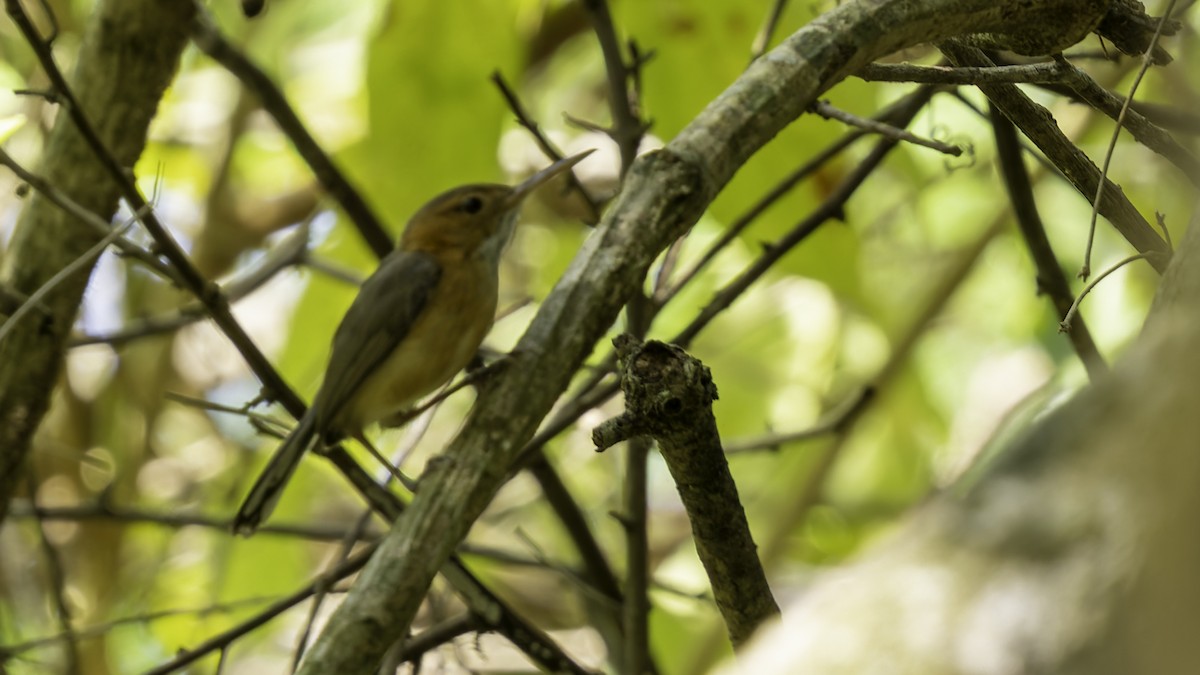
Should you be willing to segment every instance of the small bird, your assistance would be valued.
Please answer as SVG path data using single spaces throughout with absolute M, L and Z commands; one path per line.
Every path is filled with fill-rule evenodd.
M 411 217 L 397 246 L 364 283 L 336 331 L 324 380 L 310 408 L 277 450 L 247 496 L 233 522 L 234 532 L 249 536 L 269 514 L 307 449 L 317 444 L 327 445 L 359 433 L 369 424 L 402 414 L 418 399 L 443 384 L 468 365 L 492 325 L 497 304 L 500 255 L 513 234 L 521 202 L 538 187 L 581 161 L 591 150 L 555 162 L 518 185 L 476 184 L 452 189 L 434 198 Z

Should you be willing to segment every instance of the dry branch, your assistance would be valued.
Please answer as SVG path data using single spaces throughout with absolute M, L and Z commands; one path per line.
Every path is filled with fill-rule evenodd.
M 506 479 L 508 470 L 575 372 L 639 286 L 654 256 L 695 223 L 713 198 L 748 158 L 805 110 L 829 87 L 878 57 L 910 45 L 983 32 L 995 40 L 1010 40 L 1018 50 L 1043 54 L 1061 51 L 1092 31 L 1110 3 L 1105 0 L 924 0 L 865 0 L 843 4 L 815 20 L 757 61 L 663 150 L 640 158 L 630 170 L 621 194 L 544 304 L 517 346 L 512 367 L 486 385 L 463 430 L 440 461 L 426 472 L 411 508 L 397 522 L 300 667 L 303 674 L 371 672 L 395 639 L 408 629 L 434 575 Z

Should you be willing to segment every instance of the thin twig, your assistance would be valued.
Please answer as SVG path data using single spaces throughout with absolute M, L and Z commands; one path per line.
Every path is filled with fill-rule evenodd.
M 626 673 L 645 673 L 651 663 L 649 614 L 651 610 L 649 590 L 651 584 L 648 503 L 648 458 L 653 445 L 647 437 L 629 438 L 625 460 L 625 474 L 623 482 L 622 509 L 619 520 L 625 534 L 626 549 L 625 556 L 627 570 L 622 619 L 626 640 L 623 666 Z
M 493 72 L 491 79 L 499 90 L 519 124 L 529 132 L 544 154 L 552 161 L 559 161 L 564 157 L 563 153 L 545 136 L 537 122 L 531 117 L 515 92 L 508 84 L 499 70 Z M 580 195 L 589 211 L 585 221 L 591 226 L 599 221 L 600 209 L 596 201 L 577 177 L 573 169 L 566 172 L 566 179 L 570 187 Z
M 133 218 L 112 229 L 106 236 L 96 243 L 80 256 L 56 273 L 30 295 L 27 300 L 0 325 L 0 343 L 11 332 L 22 318 L 34 309 L 40 307 L 43 299 L 59 285 L 86 266 L 92 264 L 95 259 L 100 256 L 107 247 L 124 234 L 134 222 Z
M 221 603 L 198 608 L 162 610 L 134 616 L 124 617 L 74 631 L 69 634 L 65 632 L 47 636 L 12 645 L 0 646 L 0 654 L 9 657 L 15 656 L 25 652 L 42 648 L 73 638 L 81 641 L 103 637 L 115 629 L 129 625 L 140 625 L 164 619 L 192 615 L 201 616 L 238 611 L 248 606 L 261 604 L 276 599 L 272 597 L 254 597 L 226 603 Z
M 666 293 L 671 284 L 671 278 L 678 264 L 687 236 L 676 239 L 662 256 L 662 260 L 655 275 L 650 297 L 657 306 L 660 294 Z
M 766 18 L 755 37 L 751 47 L 751 61 L 755 61 L 766 52 L 787 4 L 787 0 L 774 0 Z
M 621 177 L 632 165 L 648 125 L 640 118 L 637 100 L 630 93 L 630 81 L 638 82 L 637 73 L 645 59 L 638 59 L 631 65 L 625 62 L 609 8 L 606 0 L 584 0 L 583 4 L 591 16 L 593 27 L 603 55 L 609 87 L 609 103 L 613 127 L 607 132 L 618 145 L 621 161 Z
M 414 662 L 418 660 L 425 654 L 466 634 L 479 631 L 487 627 L 476 615 L 469 613 L 465 613 L 434 625 L 407 641 L 401 650 L 399 656 L 400 662 Z
M 0 164 L 8 168 L 23 181 L 52 203 L 90 228 L 100 237 L 106 237 L 113 228 L 111 223 L 83 207 L 59 190 L 48 181 L 40 176 L 26 170 L 0 147 Z M 124 237 L 119 237 L 112 242 L 118 246 L 122 254 L 134 258 L 159 275 L 173 284 L 183 285 L 178 276 L 171 267 L 154 255 Z
M 1156 212 L 1156 223 L 1161 231 L 1168 248 L 1173 254 L 1174 250 L 1174 246 L 1170 231 L 1166 224 L 1166 218 L 1164 214 Z
M 650 571 L 647 519 L 647 463 L 650 447 L 648 439 L 640 439 L 629 444 L 625 467 L 623 509 L 626 550 L 626 586 L 619 596 L 623 598 L 621 622 L 623 637 L 622 652 L 614 655 L 616 661 L 623 663 L 625 673 L 658 672 L 650 649 L 649 622 L 650 600 L 648 594 Z M 641 119 L 638 100 L 641 62 L 632 43 L 630 49 L 636 59 L 632 65 L 625 61 L 607 0 L 585 0 L 584 5 L 588 11 L 604 59 L 608 83 L 608 99 L 612 128 L 606 132 L 618 145 L 621 160 L 620 175 L 623 179 L 632 167 L 643 137 L 650 125 Z M 655 316 L 656 308 L 640 289 L 631 294 L 625 308 L 627 330 L 640 338 L 645 336 Z M 548 464 L 537 473 L 542 474 L 549 470 Z M 590 528 L 585 534 L 590 538 Z
M 942 153 L 957 157 L 963 154 L 963 148 L 933 140 L 920 137 L 907 131 L 879 121 L 860 117 L 839 109 L 832 105 L 826 100 L 819 100 L 812 105 L 812 111 L 824 118 L 837 120 L 849 125 L 874 133 L 935 150 Z
M 848 200 L 874 171 L 887 155 L 900 142 L 895 138 L 885 136 L 879 140 L 867 156 L 817 208 L 776 241 L 765 247 L 763 253 L 740 274 L 722 289 L 671 342 L 686 348 L 695 337 L 718 315 L 727 308 L 782 257 L 819 228 L 823 224 L 832 218 L 840 217 Z M 897 124 L 907 124 L 924 105 L 927 99 L 913 98 L 899 117 Z
M 949 85 L 976 85 L 984 83 L 1007 83 L 1052 84 L 1065 82 L 1069 77 L 1066 66 L 1057 61 L 1042 63 L 1000 66 L 993 68 L 972 67 L 922 66 L 907 64 L 871 64 L 856 72 L 854 76 L 867 82 L 914 82 Z
M 322 584 L 317 588 L 309 608 L 304 627 L 297 638 L 292 661 L 292 673 L 297 670 L 303 657 L 309 638 L 320 614 L 325 600 L 332 588 L 332 584 Z M 334 556 L 332 565 L 327 565 L 327 575 L 330 570 L 328 568 L 346 563 L 358 542 L 373 518 L 374 512 L 368 509 L 358 520 L 354 527 L 345 534 Z
M 1062 59 L 1067 76 L 1063 82 L 1079 99 L 1108 116 L 1129 131 L 1135 140 L 1174 164 L 1195 185 L 1200 187 L 1200 160 L 1162 128 L 1156 125 L 1134 107 L 1133 96 L 1121 97 L 1102 87 L 1084 71 Z
M 191 649 L 180 651 L 173 659 L 150 670 L 145 675 L 165 675 L 190 664 L 216 651 L 223 650 L 231 644 L 286 611 L 309 598 L 320 590 L 349 577 L 363 567 L 375 551 L 376 545 L 372 544 L 334 569 L 319 576 L 299 590 L 275 602 L 249 619 L 240 623 L 229 629 L 212 637 Z
M 235 303 L 257 290 L 288 268 L 310 262 L 307 244 L 310 221 L 305 221 L 275 247 L 252 269 L 219 286 L 230 303 Z M 69 347 L 75 347 L 96 344 L 107 344 L 115 348 L 136 340 L 177 330 L 208 317 L 204 305 L 198 302 L 193 302 L 181 308 L 171 315 L 145 319 L 135 324 L 111 333 L 102 335 L 85 335 L 72 338 L 68 342 Z
M 818 170 L 857 140 L 867 135 L 867 131 L 857 128 L 850 131 L 809 159 L 775 185 L 744 213 L 731 223 L 690 268 L 668 289 L 655 293 L 655 303 L 661 306 L 677 295 L 723 250 L 772 205 L 785 196 L 805 178 Z M 937 90 L 931 86 L 924 86 L 917 89 L 878 113 L 873 119 L 887 122 L 893 126 L 905 125 L 920 107 L 927 103 Z
M 845 428 L 848 422 L 856 417 L 864 406 L 872 399 L 875 391 L 871 388 L 864 388 L 858 395 L 834 409 L 809 428 L 798 431 L 782 433 L 773 433 L 762 437 L 729 442 L 724 445 L 724 454 L 729 455 L 741 454 L 765 450 L 775 450 L 784 445 L 812 440 L 838 432 Z
M 992 105 L 991 110 L 992 122 L 1001 172 L 1008 190 L 1018 226 L 1035 265 L 1037 290 L 1049 296 L 1061 321 L 1067 315 L 1073 299 L 1069 283 L 1051 246 L 1037 208 L 1030 179 L 1023 162 L 1017 132 L 1011 121 Z M 1109 370 L 1085 324 L 1081 323 L 1069 335 L 1070 341 L 1093 382 Z
M 363 198 L 310 134 L 275 83 L 231 43 L 222 34 L 203 3 L 195 0 L 196 13 L 192 28 L 192 39 L 199 49 L 235 76 L 251 91 L 257 95 L 263 107 L 273 118 L 311 169 L 319 182 L 341 207 L 377 257 L 381 259 L 393 250 L 394 244 L 385 227 Z
M 1062 131 L 1054 122 L 1050 112 L 1034 102 L 1014 84 L 993 84 L 978 87 L 1042 152 L 1081 194 L 1088 198 L 1097 193 L 1097 182 L 1107 182 L 1093 163 Z M 1135 249 L 1141 252 L 1157 251 L 1164 255 L 1147 257 L 1149 261 L 1161 274 L 1169 260 L 1169 253 L 1163 240 L 1117 186 L 1109 184 L 1102 192 L 1101 213 Z M 939 48 L 955 63 L 979 67 L 992 67 L 992 61 L 980 50 L 948 42 L 940 44 Z
M 37 507 L 17 500 L 11 507 L 9 515 L 19 518 L 36 518 L 46 521 L 107 521 L 132 525 L 146 524 L 170 528 L 201 527 L 227 532 L 231 526 L 231 519 L 176 512 L 158 512 L 113 506 L 105 503 L 67 507 Z M 293 537 L 318 541 L 341 541 L 349 531 L 343 526 L 267 524 L 256 531 L 266 535 Z M 374 541 L 379 535 L 378 530 L 362 534 L 361 541 Z
M 1098 275 L 1084 287 L 1075 299 L 1059 326 L 1059 332 L 1067 332 L 1072 330 L 1072 323 L 1084 298 L 1105 278 L 1125 265 L 1141 259 L 1149 259 L 1155 253 L 1138 253 L 1126 257 Z
M 254 412 L 250 405 L 232 406 L 185 394 L 178 392 L 168 391 L 163 395 L 166 399 L 197 409 L 239 416 L 247 419 L 256 430 L 266 435 L 279 439 L 286 438 L 291 429 L 288 425 L 266 414 Z
M 1157 24 L 1155 31 L 1143 56 L 1143 61 L 1127 96 L 1115 121 L 1115 127 L 1108 146 L 1100 173 L 1102 178 L 1097 184 L 1093 201 L 1088 234 L 1083 263 L 1078 275 L 1082 279 L 1087 279 L 1090 274 L 1090 265 L 1097 221 L 1107 177 L 1112 158 L 1115 153 L 1116 145 L 1130 104 L 1144 76 L 1154 60 L 1153 53 L 1158 41 L 1175 5 L 1176 0 L 1170 0 Z

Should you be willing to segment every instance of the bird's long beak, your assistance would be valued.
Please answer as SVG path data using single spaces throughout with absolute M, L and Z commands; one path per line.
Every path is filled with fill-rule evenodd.
M 554 177 L 570 169 L 591 154 L 595 150 L 588 150 L 559 160 L 534 174 L 513 188 L 507 200 L 509 208 L 515 207 L 536 189 Z

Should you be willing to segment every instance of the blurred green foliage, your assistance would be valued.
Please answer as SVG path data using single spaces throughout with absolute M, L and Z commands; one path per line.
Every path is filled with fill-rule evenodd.
M 1016 401 L 1041 388 L 1072 390 L 1085 376 L 1034 283 L 1034 270 L 1013 228 L 985 121 L 950 95 L 939 95 L 911 126 L 913 133 L 970 145 L 968 158 L 952 159 L 923 148 L 901 145 L 848 203 L 844 220 L 826 223 L 712 323 L 693 343 L 693 352 L 711 367 L 721 393 L 715 414 L 728 441 L 811 428 L 874 382 L 880 389 L 848 433 L 767 447 L 730 458 L 751 522 L 782 599 L 796 595 L 813 568 L 839 564 L 963 468 Z M 578 4 L 521 0 L 469 3 L 416 0 L 359 3 L 278 1 L 264 17 L 247 23 L 228 2 L 215 6 L 220 22 L 279 83 L 301 116 L 395 234 L 418 205 L 443 189 L 465 182 L 512 180 L 512 170 L 541 164 L 488 77 L 497 70 L 515 85 L 546 132 L 564 147 L 583 136 L 561 114 L 607 124 L 603 60 Z M 69 372 L 44 439 L 37 467 L 39 505 L 96 503 L 105 491 L 80 484 L 78 461 L 63 461 L 90 447 L 111 448 L 120 457 L 112 480 L 121 506 L 226 519 L 277 440 L 253 433 L 246 421 L 163 401 L 160 392 L 177 391 L 237 407 L 253 398 L 258 387 L 224 343 L 203 326 L 115 351 L 97 397 L 83 397 Z M 279 597 L 303 585 L 339 555 L 339 544 L 267 535 L 234 541 L 221 529 L 87 522 L 57 526 L 47 536 L 63 553 L 69 604 L 78 628 L 166 610 L 197 609 L 171 618 L 121 625 L 83 643 L 87 673 L 138 673 L 254 614 L 262 605 L 223 606 L 243 599 Z M 226 151 L 231 180 L 219 198 L 249 203 L 304 187 L 312 179 L 291 146 L 261 111 L 252 110 L 234 135 L 239 84 L 191 50 L 177 84 L 166 97 L 139 175 L 160 178 L 161 207 L 187 242 L 203 235 L 205 206 Z M 655 56 L 643 68 L 641 104 L 657 141 L 669 140 L 741 73 L 769 3 L 737 0 L 622 1 L 612 6 L 619 31 Z M 651 536 L 655 575 L 652 646 L 663 674 L 702 672 L 727 649 L 708 599 L 705 584 L 670 479 L 656 457 L 651 466 Z M 578 565 L 578 555 L 531 481 L 518 477 L 501 494 L 469 540 L 551 568 L 534 571 L 483 555 L 471 557 L 474 567 L 555 628 L 580 628 L 579 592 L 553 565 Z M 319 384 L 333 331 L 356 290 L 347 281 L 306 266 L 286 273 L 247 301 L 246 319 L 288 381 L 309 397 Z M 650 335 L 666 339 L 683 329 L 725 284 L 826 198 L 876 141 L 868 136 L 819 170 L 771 208 L 660 313 Z M 844 125 L 806 114 L 743 167 L 682 246 L 678 270 L 687 270 L 717 236 L 776 182 L 846 131 Z M 528 295 L 534 303 L 497 324 L 491 344 L 510 347 L 589 232 L 544 204 L 532 211 L 505 264 L 503 306 Z M 596 456 L 586 435 L 598 421 L 621 410 L 617 401 L 589 414 L 548 449 L 617 570 L 623 568 L 623 530 L 610 513 L 621 509 L 621 448 Z M 17 644 L 58 631 L 36 528 L 30 519 L 9 519 L 0 535 L 0 645 Z M 1104 353 L 1112 357 L 1137 330 L 1156 283 L 1146 267 L 1133 266 L 1112 276 L 1089 297 L 1085 313 Z M 343 481 L 315 457 L 301 469 L 275 515 L 275 522 L 354 525 L 362 505 Z M 1163 212 L 1176 238 L 1184 228 L 1183 181 L 1142 149 L 1122 143 L 1111 173 L 1143 213 Z M 1035 188 L 1051 239 L 1068 273 L 1081 263 L 1089 204 L 1055 176 L 1041 170 Z M 236 644 L 227 658 L 244 672 L 284 667 L 307 617 L 304 605 Z M 313 225 L 313 257 L 363 278 L 376 263 L 354 229 L 326 203 Z M 91 311 L 130 322 L 167 311 L 179 298 L 130 295 L 102 304 L 137 276 L 122 271 L 95 277 Z M 463 391 L 444 404 L 404 470 L 414 476 L 456 431 L 474 396 Z M 1108 121 L 1039 93 L 1086 152 L 1100 158 L 1113 128 Z M 908 89 L 850 80 L 828 94 L 834 105 L 867 117 Z M 11 29 L 0 30 L 0 84 L 35 88 L 43 81 Z M 50 672 L 63 664 L 59 648 L 38 648 L 7 663 L 12 674 Z M 1102 269 L 1128 254 L 1127 246 L 1101 222 L 1093 268 Z M 54 4 L 66 17 L 59 58 L 67 59 L 89 3 Z M 0 122 L 22 112 L 37 122 L 48 114 L 37 100 L 0 95 Z M 42 130 L 35 122 L 13 132 L 13 154 L 36 158 Z M 1176 69 L 1151 76 L 1140 95 L 1161 101 L 1176 78 L 1198 77 Z M 1129 63 L 1096 65 L 1097 77 L 1121 92 L 1130 82 Z M 777 41 L 817 12 L 802 2 L 786 11 Z M 238 257 L 243 271 L 279 240 L 275 234 Z M 408 442 L 405 430 L 374 435 L 385 454 Z M 617 175 L 612 164 L 595 168 L 597 183 Z M 93 417 L 98 411 L 129 423 L 107 427 Z M 21 203 L 7 199 L 0 207 L 6 223 Z M 933 53 L 918 49 L 904 58 L 929 63 Z M 591 361 L 597 365 L 610 348 L 602 341 Z M 166 409 L 179 412 L 171 424 L 157 424 Z M 982 107 L 980 96 L 964 90 L 964 100 Z M 448 610 L 443 601 L 421 625 Z

